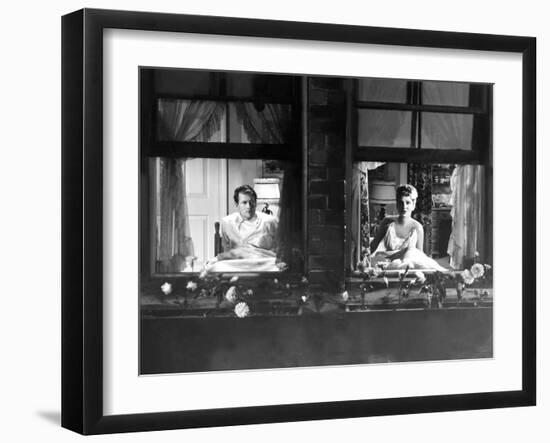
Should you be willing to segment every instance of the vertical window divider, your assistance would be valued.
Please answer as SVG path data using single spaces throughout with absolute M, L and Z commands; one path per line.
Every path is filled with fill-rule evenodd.
M 417 139 L 417 129 L 418 111 L 412 111 L 411 122 L 411 137 L 410 148 L 418 148 Z M 417 81 L 412 81 L 407 84 L 410 84 L 410 93 L 408 99 L 408 104 L 412 105 L 416 104 L 417 88 Z
M 417 147 L 418 149 L 422 149 L 422 112 L 420 111 L 416 111 L 417 113 Z M 422 105 L 422 82 L 417 82 L 417 103 L 418 105 Z

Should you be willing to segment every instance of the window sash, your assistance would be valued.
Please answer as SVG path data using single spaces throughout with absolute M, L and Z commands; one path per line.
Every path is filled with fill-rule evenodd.
M 407 99 L 405 103 L 359 100 L 359 80 L 356 79 L 353 106 L 353 138 L 352 145 L 354 161 L 373 160 L 380 160 L 409 161 L 409 158 L 420 161 L 439 162 L 452 161 L 456 163 L 485 163 L 489 159 L 490 135 L 487 118 L 490 114 L 489 106 L 491 93 L 488 85 L 469 84 L 471 89 L 475 87 L 479 94 L 469 106 L 457 106 L 422 104 L 422 84 L 428 82 L 408 80 L 407 85 Z M 411 144 L 408 148 L 385 146 L 359 144 L 359 112 L 366 109 L 377 110 L 405 111 L 412 112 Z M 421 136 L 422 116 L 426 113 L 473 115 L 474 124 L 470 146 L 458 147 L 456 149 L 427 149 L 422 146 Z M 419 155 L 417 151 L 429 151 Z M 442 155 L 437 153 L 443 151 Z

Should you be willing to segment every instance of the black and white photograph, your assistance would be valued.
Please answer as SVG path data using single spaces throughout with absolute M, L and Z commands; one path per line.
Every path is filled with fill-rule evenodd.
M 493 358 L 493 305 L 498 296 L 493 290 L 493 84 L 480 82 L 350 77 L 139 67 L 140 162 L 139 191 L 140 341 L 140 374 L 153 374 L 434 361 Z
M 4 4 L 2 34 L 2 207 L 1 442 L 76 442 L 85 441 L 267 443 L 359 441 L 445 443 L 549 441 L 550 391 L 550 323 L 544 318 L 549 309 L 549 236 L 550 157 L 548 151 L 550 108 L 550 28 L 544 2 L 416 1 L 368 2 L 254 1 L 248 0 L 189 2 L 131 0 L 31 1 Z
M 440 436 L 456 423 L 484 422 L 482 410 L 516 408 L 518 417 L 537 404 L 537 253 L 537 178 L 541 178 L 536 153 L 536 39 L 523 29 L 523 36 L 463 26 L 441 29 L 433 23 L 385 27 L 384 20 L 339 21 L 310 12 L 271 19 L 235 11 L 220 15 L 97 9 L 68 10 L 61 18 L 61 289 L 61 426 L 84 435 L 220 427 L 225 440 L 231 426 L 316 421 L 315 433 L 323 420 L 346 421 L 329 440 L 349 434 L 348 424 L 368 416 L 370 428 L 352 434 L 391 440 L 389 427 L 404 430 L 398 439 L 409 438 L 418 426 L 410 414 L 441 413 L 433 420 Z M 379 421 L 390 426 L 370 433 Z

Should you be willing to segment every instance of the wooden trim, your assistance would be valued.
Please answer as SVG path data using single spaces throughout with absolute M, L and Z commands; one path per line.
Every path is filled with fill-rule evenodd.
M 242 143 L 204 142 L 186 142 L 164 141 L 157 141 L 151 151 L 151 156 L 174 157 L 226 158 L 239 159 L 262 159 L 285 160 L 299 160 L 300 154 L 292 144 L 264 144 Z
M 345 256 L 345 275 L 350 272 L 355 264 L 355 257 L 352 258 L 351 253 L 352 225 L 353 227 L 352 212 L 352 208 L 353 202 L 352 198 L 353 180 L 353 155 L 355 142 L 357 139 L 357 134 L 354 115 L 356 115 L 353 105 L 353 99 L 357 82 L 351 79 L 344 81 L 344 86 L 346 93 L 346 122 L 345 165 L 345 178 L 346 182 L 345 191 L 345 226 L 350 228 L 345 229 L 345 246 L 344 250 Z
M 150 219 L 150 203 L 151 199 L 150 190 L 150 182 L 149 159 L 146 154 L 151 150 L 154 131 L 152 124 L 154 120 L 153 108 L 151 98 L 151 93 L 153 85 L 154 74 L 151 70 L 139 69 L 139 110 L 140 114 L 139 137 L 140 162 L 139 180 L 139 197 L 138 201 L 139 207 L 139 219 L 138 221 L 140 238 L 139 241 L 139 267 L 141 276 L 145 276 L 150 275 L 151 271 L 150 259 L 151 255 L 150 232 L 151 232 Z
M 61 243 L 62 257 L 62 308 L 61 312 L 62 328 L 61 353 L 61 426 L 80 433 L 85 433 L 85 407 L 90 401 L 84 390 L 85 378 L 93 373 L 87 374 L 84 356 L 86 350 L 84 320 L 90 316 L 90 312 L 84 311 L 85 297 L 90 296 L 83 286 L 84 282 L 85 261 L 84 236 L 85 226 L 83 193 L 84 189 L 83 173 L 85 164 L 83 139 L 84 135 L 84 101 L 83 97 L 85 88 L 84 67 L 85 56 L 83 48 L 84 38 L 84 11 L 77 11 L 62 18 L 61 48 L 62 54 L 62 125 L 61 140 L 62 184 L 61 189 L 62 215 L 61 219 L 62 235 Z M 101 335 L 101 328 L 96 331 Z
M 536 399 L 536 199 L 536 38 L 338 25 L 136 12 L 110 11 L 87 9 L 63 19 L 63 111 L 63 278 L 63 399 L 62 426 L 89 434 L 245 424 L 412 413 L 536 405 Z M 514 390 L 444 395 L 297 404 L 273 404 L 260 406 L 161 412 L 106 416 L 103 411 L 104 376 L 103 371 L 103 194 L 103 30 L 108 28 L 276 38 L 395 45 L 400 46 L 468 49 L 519 53 L 523 55 L 522 100 L 522 170 L 522 252 L 522 384 Z
M 362 146 L 358 146 L 357 150 L 354 157 L 353 161 L 375 161 L 398 162 L 443 163 L 474 164 L 484 164 L 485 159 L 482 153 L 472 150 L 443 150 L 408 148 L 369 147 Z
M 462 107 L 454 106 L 432 105 L 399 103 L 372 102 L 362 101 L 356 101 L 356 109 L 363 109 L 391 110 L 396 111 L 416 111 L 423 112 L 442 113 L 465 114 L 483 114 L 487 112 L 485 109 L 474 107 Z
M 220 102 L 225 102 L 248 103 L 263 102 L 267 104 L 286 104 L 291 106 L 295 104 L 295 100 L 291 97 L 285 100 L 276 98 L 269 96 L 258 96 L 242 97 L 223 95 L 224 96 L 218 95 L 217 96 L 205 94 L 183 94 L 157 93 L 154 97 L 155 102 L 160 99 L 185 100 L 198 100 Z
M 303 76 L 300 82 L 301 110 L 301 114 L 300 121 L 301 125 L 302 171 L 302 193 L 301 191 L 303 212 L 302 213 L 302 230 L 303 252 L 303 274 L 307 275 L 308 266 L 307 259 L 309 252 L 308 231 L 309 205 L 308 200 L 309 160 L 309 123 L 308 119 L 309 99 L 309 85 L 310 77 Z

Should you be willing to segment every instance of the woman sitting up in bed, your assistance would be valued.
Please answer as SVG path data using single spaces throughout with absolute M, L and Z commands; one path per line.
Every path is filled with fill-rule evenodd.
M 404 268 L 446 271 L 446 269 L 439 265 L 436 261 L 424 254 L 423 249 L 424 233 L 422 225 L 410 216 L 415 208 L 418 194 L 414 186 L 406 184 L 398 187 L 396 191 L 396 204 L 398 213 L 397 217 L 386 217 L 382 222 L 373 240 L 370 245 L 372 263 L 374 265 L 380 262 L 390 262 L 386 269 L 399 269 Z
M 257 196 L 253 188 L 247 184 L 234 189 L 234 198 L 237 211 L 224 217 L 221 222 L 221 234 L 223 251 L 207 264 L 207 270 L 214 272 L 268 271 L 279 271 L 276 262 L 276 246 L 278 219 L 272 215 L 261 212 L 256 212 Z

